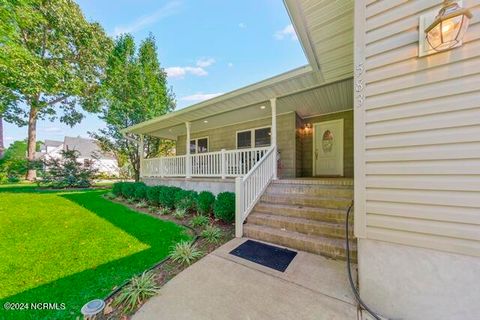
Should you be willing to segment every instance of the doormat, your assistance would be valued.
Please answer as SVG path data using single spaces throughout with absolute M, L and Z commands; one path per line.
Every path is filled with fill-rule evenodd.
M 233 255 L 279 271 L 284 272 L 297 254 L 297 252 L 282 248 L 250 240 L 247 240 L 229 253 Z

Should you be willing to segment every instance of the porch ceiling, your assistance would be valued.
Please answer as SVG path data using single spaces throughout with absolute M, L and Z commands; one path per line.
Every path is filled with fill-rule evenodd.
M 126 132 L 149 135 L 174 140 L 180 135 L 186 134 L 185 122 L 190 122 L 192 133 L 257 119 L 271 117 L 271 111 L 269 99 L 277 96 L 277 114 L 281 114 L 296 111 L 299 116 L 304 117 L 351 109 L 353 105 L 352 79 L 347 79 L 328 84 L 318 84 L 312 71 L 280 84 L 276 83 L 261 89 L 252 91 L 230 98 L 223 99 L 217 102 L 212 100 L 209 104 L 204 105 L 200 108 L 195 105 L 141 124 L 133 127 L 127 128 Z

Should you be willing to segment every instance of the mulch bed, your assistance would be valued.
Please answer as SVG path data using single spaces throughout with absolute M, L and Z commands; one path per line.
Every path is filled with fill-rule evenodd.
M 200 236 L 195 244 L 199 250 L 203 252 L 204 256 L 208 254 L 224 244 L 234 238 L 234 224 L 227 224 L 212 218 L 210 218 L 212 224 L 221 229 L 223 237 L 221 239 L 218 243 L 210 243 L 201 237 Z M 151 270 L 156 276 L 157 285 L 160 287 L 167 283 L 171 279 L 189 266 L 185 265 L 182 265 L 169 259 L 162 264 Z M 118 294 L 118 292 L 105 301 L 106 306 L 102 314 L 97 315 L 94 319 L 103 320 L 126 320 L 131 319 L 132 315 L 147 301 L 142 301 L 135 310 L 127 314 L 121 308 L 113 306 L 112 302 Z M 180 220 L 175 218 L 171 215 L 159 215 L 149 210 L 149 208 L 138 208 L 133 204 L 123 200 L 124 199 L 107 199 L 109 200 L 126 206 L 135 211 L 147 214 L 161 220 L 173 221 L 178 224 L 189 225 L 191 219 L 194 215 L 189 215 L 184 219 Z M 199 236 L 204 227 L 198 227 L 194 229 L 196 234 Z

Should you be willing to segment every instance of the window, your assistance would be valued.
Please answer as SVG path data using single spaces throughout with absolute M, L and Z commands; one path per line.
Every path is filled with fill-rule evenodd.
M 247 148 L 251 148 L 251 131 L 245 131 L 243 132 L 238 132 L 237 135 L 237 149 Z
M 200 153 L 204 153 L 208 152 L 208 137 L 203 137 L 205 138 L 201 138 L 190 140 L 190 153 L 193 154 Z
M 271 142 L 271 130 L 270 126 L 265 128 L 260 128 L 237 132 L 237 149 L 259 147 L 263 147 L 270 146 Z M 253 146 L 252 144 L 253 141 Z

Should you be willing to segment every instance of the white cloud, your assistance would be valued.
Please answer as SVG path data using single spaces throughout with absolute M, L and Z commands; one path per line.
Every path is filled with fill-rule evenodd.
M 143 16 L 137 19 L 131 23 L 126 25 L 117 26 L 114 28 L 113 35 L 117 36 L 124 33 L 133 33 L 142 30 L 151 25 L 165 18 L 177 13 L 179 8 L 181 5 L 180 1 L 175 0 L 167 3 L 159 9 L 148 15 Z
M 215 63 L 215 59 L 211 58 L 202 58 L 196 61 L 196 66 L 179 66 L 169 67 L 165 69 L 168 77 L 173 78 L 182 78 L 188 74 L 199 76 L 207 76 L 208 74 L 207 70 L 205 69 Z
M 180 100 L 187 101 L 198 102 L 206 100 L 211 99 L 218 96 L 223 94 L 223 92 L 218 92 L 220 93 L 210 93 L 206 94 L 202 93 L 198 93 L 180 98 Z
M 294 28 L 292 24 L 289 24 L 281 30 L 277 31 L 274 35 L 275 38 L 279 40 L 282 40 L 286 38 L 290 38 L 292 40 L 297 40 L 298 38 L 295 32 Z
M 183 78 L 185 75 L 190 74 L 198 76 L 204 76 L 208 75 L 208 73 L 204 68 L 198 67 L 180 67 L 176 66 L 178 67 L 170 67 L 165 69 L 166 72 L 168 77 L 173 78 Z
M 231 62 L 230 61 L 227 65 L 229 66 L 227 67 L 232 67 L 235 65 Z
M 6 136 L 4 139 L 4 141 L 14 141 L 14 137 L 10 136 Z
M 245 23 L 241 22 L 238 24 L 238 27 L 243 29 L 247 28 L 247 25 Z
M 210 66 L 215 63 L 215 59 L 211 58 L 202 58 L 196 61 L 198 62 L 195 64 L 199 67 L 204 68 Z

